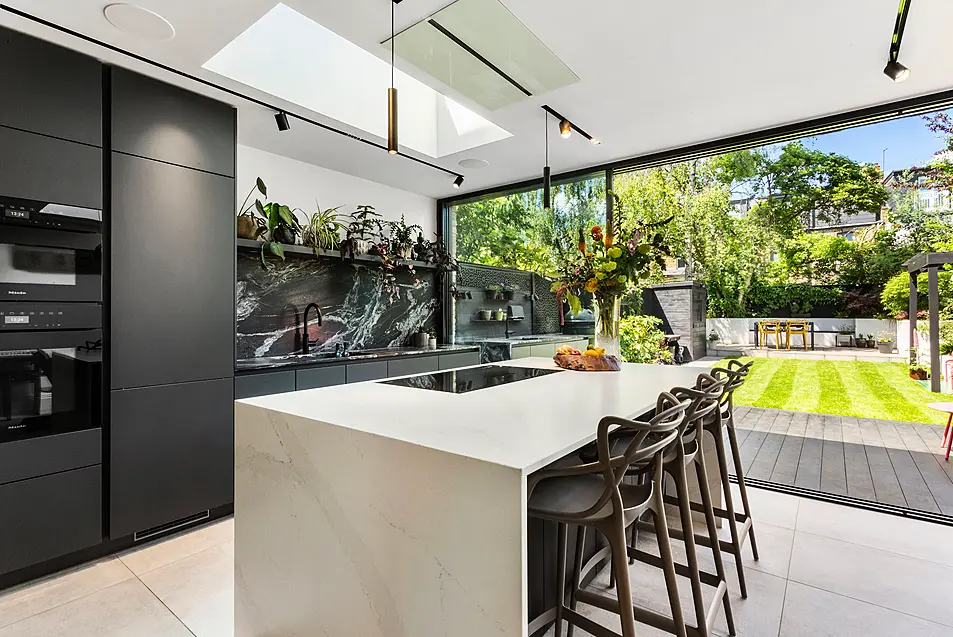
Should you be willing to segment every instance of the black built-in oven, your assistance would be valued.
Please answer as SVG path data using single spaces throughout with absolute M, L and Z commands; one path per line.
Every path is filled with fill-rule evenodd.
M 6 198 L 0 198 L 0 301 L 61 302 L 100 303 L 102 296 L 102 230 L 101 211 L 47 203 Z

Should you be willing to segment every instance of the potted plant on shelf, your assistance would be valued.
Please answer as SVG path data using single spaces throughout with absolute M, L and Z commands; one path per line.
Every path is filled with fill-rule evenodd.
M 866 348 L 871 349 L 877 347 L 877 341 L 873 334 L 866 334 Z
M 340 206 L 322 210 L 316 201 L 316 211 L 302 230 L 302 243 L 312 248 L 316 257 L 320 250 L 330 250 L 338 247 L 341 241 L 341 233 L 346 231 L 347 227 L 343 220 L 343 215 L 337 214 Z
M 506 311 L 501 309 L 497 309 L 495 312 L 495 320 L 500 321 L 505 321 L 506 319 Z
M 718 342 L 720 337 L 718 335 L 713 329 L 708 336 L 708 340 L 709 346 L 714 346 Z
M 480 320 L 487 321 L 492 320 L 493 311 L 490 309 L 481 309 L 479 312 L 479 316 Z
M 513 300 L 515 292 L 519 291 L 519 286 L 515 284 L 504 284 L 503 289 L 504 300 Z
M 502 283 L 494 283 L 486 286 L 485 291 L 485 295 L 487 300 L 503 300 L 503 291 L 504 287 Z
M 881 354 L 892 354 L 894 347 L 894 338 L 892 332 L 882 331 L 878 334 L 877 345 Z
M 382 234 L 383 224 L 382 215 L 369 205 L 360 205 L 355 212 L 352 212 L 346 225 L 346 238 L 341 244 L 341 252 L 342 258 L 348 255 L 352 258 L 369 253 L 372 246 L 382 240 Z
M 929 379 L 929 370 L 923 365 L 919 363 L 911 363 L 909 369 L 910 377 L 917 380 L 925 380 Z
M 238 238 L 253 240 L 258 239 L 261 233 L 259 230 L 265 227 L 264 219 L 255 216 L 256 203 L 261 205 L 257 198 L 255 203 L 249 203 L 251 196 L 257 190 L 263 197 L 267 197 L 267 189 L 263 180 L 259 177 L 240 208 L 240 211 L 237 218 L 237 234 Z
M 255 207 L 265 220 L 265 226 L 258 229 L 258 235 L 264 237 L 260 250 L 260 260 L 262 267 L 265 267 L 266 249 L 283 260 L 285 259 L 283 244 L 294 245 L 301 229 L 294 210 L 285 205 L 274 202 L 263 204 L 256 199 Z
M 837 327 L 837 334 L 835 344 L 838 347 L 850 347 L 854 334 L 854 326 L 845 322 Z
M 436 332 L 434 328 L 428 328 L 426 331 L 428 335 L 428 345 L 429 349 L 437 349 L 437 343 Z
M 414 253 L 416 240 L 422 237 L 422 228 L 416 224 L 406 225 L 405 216 L 402 215 L 400 221 L 392 222 L 388 222 L 390 229 L 390 247 L 392 251 L 398 258 L 406 260 L 411 258 Z

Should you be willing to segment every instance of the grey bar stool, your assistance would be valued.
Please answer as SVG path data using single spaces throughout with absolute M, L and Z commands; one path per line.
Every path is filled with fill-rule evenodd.
M 728 368 L 713 368 L 712 373 L 713 378 L 726 380 L 727 384 L 718 410 L 706 419 L 704 427 L 713 437 L 715 442 L 723 493 L 725 501 L 725 508 L 713 510 L 716 516 L 727 520 L 731 538 L 731 542 L 719 541 L 722 552 L 730 552 L 735 558 L 741 596 L 747 599 L 747 590 L 742 559 L 742 551 L 745 540 L 750 538 L 752 555 L 755 560 L 759 558 L 753 522 L 745 483 L 744 472 L 735 430 L 733 394 L 746 380 L 753 363 L 742 364 L 735 360 L 728 362 Z M 743 513 L 736 513 L 729 481 L 729 462 L 724 440 L 726 432 L 729 443 L 742 502 Z M 712 536 L 711 541 L 715 540 L 718 536 Z
M 529 627 L 530 634 L 555 620 L 555 637 L 560 637 L 563 620 L 598 637 L 620 637 L 615 633 L 566 606 L 565 593 L 567 545 L 567 524 L 596 528 L 606 537 L 610 546 L 598 552 L 587 565 L 590 570 L 611 554 L 612 568 L 617 578 L 616 598 L 574 589 L 574 601 L 589 603 L 619 615 L 623 637 L 636 637 L 635 618 L 628 569 L 625 529 L 647 511 L 652 511 L 660 541 L 663 567 L 673 618 L 657 617 L 669 623 L 678 637 L 687 637 L 678 595 L 675 568 L 667 533 L 661 481 L 663 456 L 676 442 L 690 401 L 678 401 L 672 394 L 664 393 L 658 397 L 656 414 L 648 423 L 615 417 L 602 418 L 597 429 L 598 461 L 582 464 L 571 458 L 572 465 L 560 467 L 558 462 L 533 474 L 528 481 L 528 510 L 530 516 L 556 522 L 558 527 L 557 586 L 557 606 L 535 620 Z M 650 463 L 656 468 L 650 482 L 640 485 L 621 484 L 632 463 Z M 631 434 L 631 439 L 615 454 L 610 434 L 618 430 Z M 649 612 L 640 610 L 640 618 Z
M 717 537 L 717 526 L 709 484 L 706 464 L 701 445 L 704 421 L 720 408 L 720 401 L 726 389 L 727 379 L 718 380 L 707 374 L 701 374 L 696 381 L 696 388 L 674 388 L 671 392 L 678 401 L 690 401 L 677 443 L 663 461 L 664 472 L 671 476 L 675 487 L 675 496 L 664 496 L 665 503 L 678 506 L 682 529 L 668 529 L 669 536 L 684 541 L 688 565 L 675 564 L 677 573 L 689 579 L 692 587 L 695 618 L 694 632 L 701 637 L 707 637 L 712 633 L 719 606 L 723 606 L 730 636 L 736 634 L 728 591 L 726 574 L 719 543 L 708 541 L 708 537 Z M 708 545 L 712 550 L 716 575 L 702 571 L 697 560 L 696 544 Z M 630 558 L 655 565 L 660 558 L 638 549 L 636 532 L 639 527 L 638 523 L 632 526 L 633 533 L 629 553 Z M 699 486 L 701 504 L 693 507 L 688 485 L 688 470 L 693 465 Z M 704 513 L 708 535 L 695 535 L 692 513 L 693 508 Z M 701 584 L 716 588 L 711 603 L 706 607 Z M 639 472 L 630 468 L 630 476 Z

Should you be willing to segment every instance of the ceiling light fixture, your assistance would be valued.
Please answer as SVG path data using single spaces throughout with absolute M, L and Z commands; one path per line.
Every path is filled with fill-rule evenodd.
M 388 90 L 388 152 L 391 154 L 398 154 L 399 150 L 398 143 L 398 96 L 394 81 L 395 69 L 395 51 L 396 47 L 395 32 L 395 7 L 402 0 L 392 0 L 391 9 L 391 25 L 392 29 L 391 46 L 391 86 Z
M 290 130 L 291 126 L 287 114 L 283 112 L 278 112 L 280 113 L 275 114 L 275 118 L 278 130 L 283 132 L 284 131 Z
M 883 71 L 889 78 L 895 82 L 902 82 L 909 78 L 911 70 L 899 62 L 899 54 L 906 22 L 912 0 L 900 0 L 897 17 L 890 47 L 888 61 Z
M 549 116 L 544 114 L 545 125 L 544 123 L 545 131 L 544 143 L 545 151 L 545 164 L 543 170 L 543 207 L 548 212 L 551 208 L 551 170 L 549 164 L 548 126 Z
M 602 143 L 598 140 L 590 135 L 573 122 L 547 105 L 542 105 L 542 109 L 559 121 L 559 125 L 560 135 L 564 138 L 570 137 L 573 130 L 577 132 L 592 144 L 597 145 Z
M 112 26 L 128 34 L 152 41 L 167 41 L 173 39 L 176 33 L 171 23 L 159 14 L 134 4 L 120 2 L 106 5 L 103 11 L 103 15 Z
M 454 181 L 453 182 L 453 187 L 457 189 L 461 188 L 464 182 L 464 178 L 462 175 L 458 175 Z

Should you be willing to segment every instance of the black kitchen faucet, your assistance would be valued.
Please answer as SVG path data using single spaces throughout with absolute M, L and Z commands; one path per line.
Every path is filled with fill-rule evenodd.
M 308 328 L 308 317 L 310 311 L 313 307 L 317 314 L 318 326 L 322 326 L 322 314 L 319 306 L 315 303 L 309 303 L 304 310 L 303 321 L 303 325 L 302 354 L 306 355 L 310 353 L 310 340 Z

